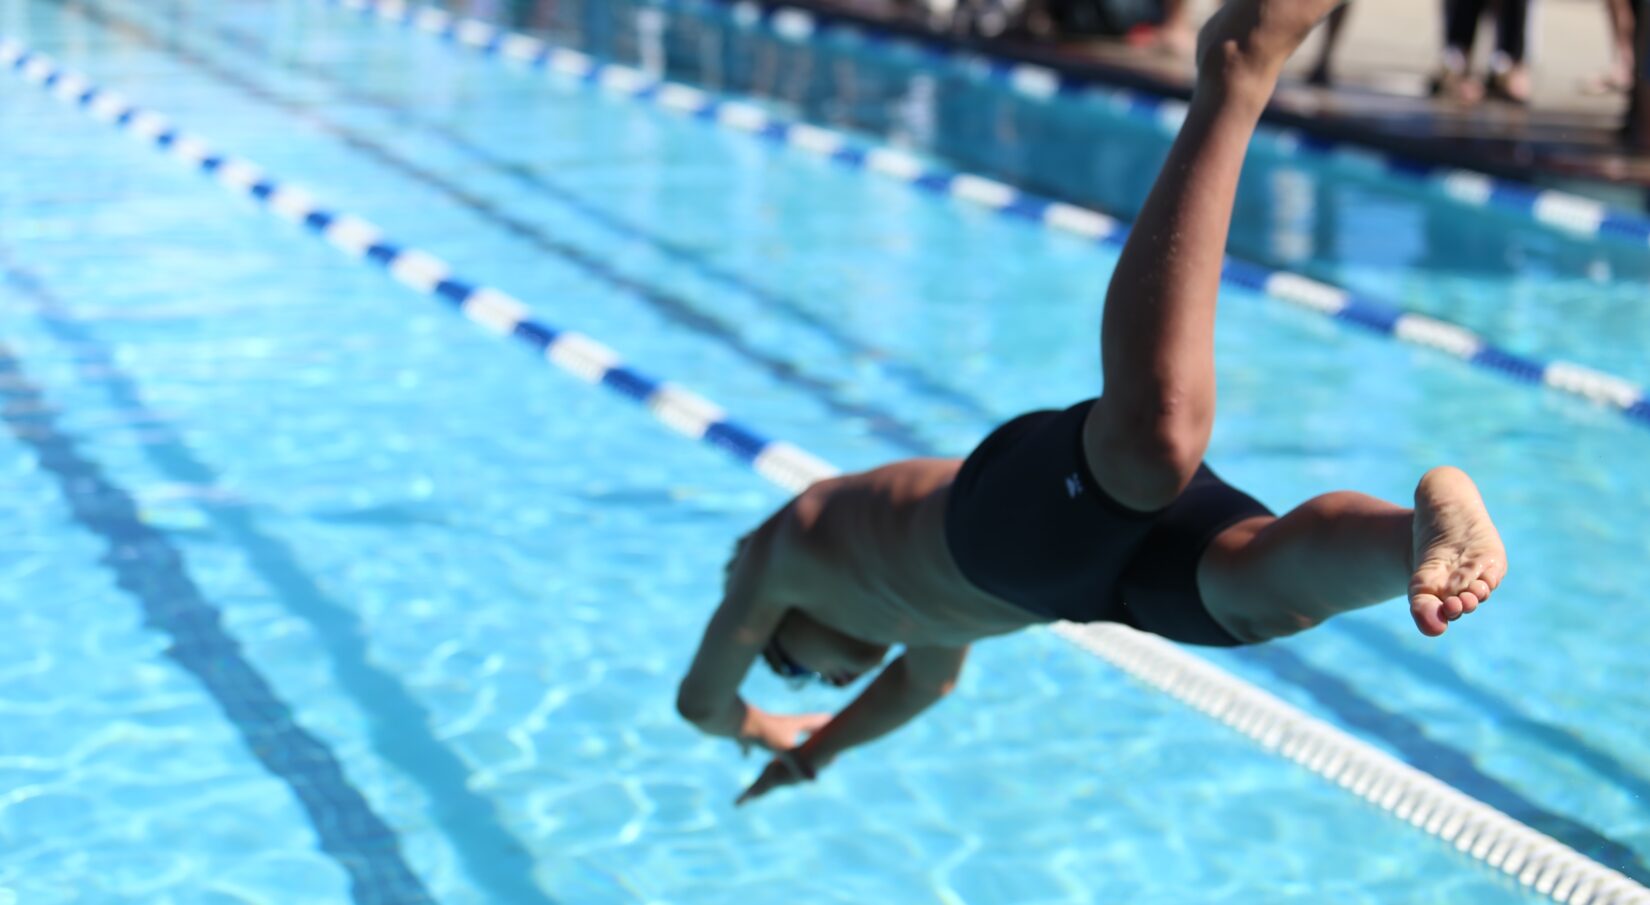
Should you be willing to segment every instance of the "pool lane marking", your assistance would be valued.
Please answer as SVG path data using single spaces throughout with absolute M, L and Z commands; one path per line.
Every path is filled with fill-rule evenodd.
M 107 544 L 108 552 L 99 560 L 115 577 L 117 585 L 138 600 L 146 626 L 165 635 L 169 642 L 164 654 L 196 680 L 238 732 L 247 751 L 285 785 L 307 815 L 320 847 L 349 876 L 352 899 L 360 905 L 436 902 L 403 858 L 399 837 L 349 780 L 332 749 L 301 725 L 291 708 L 243 655 L 240 644 L 224 626 L 221 611 L 207 599 L 167 535 L 142 521 L 136 500 L 79 451 L 76 440 L 58 429 L 55 411 L 23 370 L 15 353 L 0 342 L 0 416 L 17 440 L 32 450 L 42 471 L 54 478 L 77 523 Z
M 158 39 L 147 29 L 111 13 L 95 2 L 67 6 L 75 14 L 113 31 L 129 33 L 158 51 L 305 124 L 392 172 L 432 189 L 536 251 L 556 257 L 617 290 L 649 306 L 671 324 L 711 340 L 754 365 L 779 384 L 801 390 L 814 398 L 832 414 L 864 425 L 867 433 L 910 455 L 930 454 L 931 447 L 913 426 L 892 413 L 869 402 L 847 398 L 826 379 L 809 374 L 793 362 L 763 349 L 726 321 L 670 291 L 624 273 L 614 262 L 552 235 L 532 221 L 504 212 L 498 204 L 401 155 L 365 134 L 336 123 L 183 44 Z M 63 0 L 41 0 L 63 6 Z
M 432 732 L 429 712 L 394 674 L 372 663 L 360 618 L 302 567 L 299 556 L 284 542 L 263 530 L 248 509 L 207 505 L 201 508 L 210 526 L 244 555 L 247 569 L 273 591 L 288 613 L 306 622 L 325 643 L 318 645 L 337 687 L 353 698 L 366 716 L 371 751 L 384 762 L 397 769 L 425 794 L 427 807 L 472 884 L 492 901 L 507 901 L 517 905 L 556 905 L 532 880 L 535 860 L 527 848 L 505 825 L 492 802 L 469 787 L 471 771 L 452 749 Z M 39 278 L 13 263 L 6 248 L 0 245 L 0 285 L 32 301 L 41 329 L 75 353 L 76 360 L 97 374 L 81 378 L 86 385 L 100 386 L 117 405 L 138 414 L 145 434 L 139 448 L 158 470 L 183 486 L 220 488 L 220 476 L 195 455 L 172 424 L 152 410 L 134 379 L 121 368 L 111 352 Z M 350 799 L 329 794 L 318 797 L 321 804 Z M 407 900 L 368 897 L 367 902 L 398 902 Z M 462 834 L 446 831 L 451 824 L 464 827 Z
M 929 376 L 919 368 L 891 357 L 887 350 L 861 341 L 797 301 L 709 261 L 694 250 L 600 208 L 544 176 L 536 168 L 497 155 L 450 128 L 423 119 L 395 100 L 344 84 L 319 65 L 284 57 L 278 58 L 268 45 L 236 29 L 217 24 L 207 27 L 216 39 L 243 53 L 256 54 L 262 62 L 319 82 L 342 100 L 378 109 L 390 115 L 397 124 L 435 136 L 496 172 L 571 209 L 608 230 L 643 243 L 662 256 L 771 309 L 779 311 L 805 325 L 839 351 L 869 363 L 889 376 L 907 383 L 919 393 L 962 409 L 969 415 L 989 421 L 999 417 L 978 400 Z M 693 316 L 711 318 L 700 309 L 693 309 Z
M 1188 103 L 1178 98 L 1112 86 L 1102 80 L 1069 75 L 1038 64 L 1013 62 L 977 51 L 957 48 L 943 40 L 899 35 L 871 23 L 809 11 L 766 0 L 648 0 L 653 7 L 721 17 L 747 29 L 758 29 L 792 44 L 832 37 L 845 43 L 909 52 L 952 66 L 956 71 L 1006 88 L 1023 97 L 1045 101 L 1059 96 L 1097 100 L 1112 112 L 1147 123 L 1172 136 L 1186 116 Z M 1373 174 L 1405 182 L 1469 207 L 1494 209 L 1576 237 L 1614 239 L 1643 248 L 1650 247 L 1650 216 L 1563 191 L 1536 188 L 1520 182 L 1493 177 L 1474 170 L 1429 163 L 1350 142 L 1309 134 L 1295 128 L 1263 124 L 1257 133 L 1265 150 L 1282 159 L 1301 158 L 1331 162 L 1350 172 Z
M 1458 850 L 1516 879 L 1521 884 L 1557 901 L 1582 905 L 1643 905 L 1650 902 L 1650 889 L 1570 848 L 1346 732 L 1316 720 L 1257 688 L 1229 683 L 1223 671 L 1155 636 L 1141 635 L 1128 646 L 1113 643 L 1117 635 L 1133 630 L 1110 624 L 1081 625 L 1061 624 L 1055 630 L 1094 653 L 1261 743 L 1265 747 L 1354 793 L 1398 818 L 1453 845 Z
M 458 279 L 445 262 L 426 252 L 393 244 L 380 228 L 365 219 L 325 208 L 307 190 L 278 183 L 251 161 L 218 153 L 203 139 L 179 130 L 163 115 L 137 107 L 120 94 L 95 87 L 81 75 L 60 69 L 53 60 L 8 39 L 0 41 L 0 65 L 92 116 L 143 139 L 216 180 L 226 188 L 251 198 L 279 217 L 307 228 L 347 256 L 383 267 L 396 282 L 457 307 L 465 317 L 493 333 L 525 341 L 556 366 L 586 382 L 602 385 L 647 406 L 663 423 L 682 434 L 717 447 L 745 461 L 776 484 L 797 492 L 835 469 L 791 444 L 767 439 L 727 417 L 721 408 L 681 387 L 657 380 L 623 363 L 617 352 L 590 337 L 540 321 L 526 304 L 504 291 Z
M 1282 647 L 1242 648 L 1238 657 L 1311 694 L 1343 723 L 1398 749 L 1407 761 L 1429 770 L 1433 764 L 1445 764 L 1453 780 L 1474 795 L 1571 846 L 1606 858 L 1629 876 L 1645 883 L 1650 871 L 1630 848 L 1579 821 L 1545 810 L 1508 785 L 1480 771 L 1468 754 L 1428 738 L 1421 726 L 1363 696 L 1339 678 L 1284 654 Z M 1404 668 L 1425 676 L 1433 685 L 1497 713 L 1550 748 L 1575 759 L 1629 791 L 1650 788 L 1642 778 L 1632 775 L 1613 755 L 1596 748 L 1573 733 L 1535 721 L 1496 695 L 1453 672 L 1429 655 L 1417 655 L 1373 627 L 1350 621 L 1329 623 L 1330 631 L 1347 632 Z M 206 30 L 239 53 L 255 54 L 260 61 L 325 85 L 338 99 L 379 108 L 391 114 L 396 123 L 440 137 L 501 173 L 524 180 L 522 184 L 562 200 L 561 189 L 547 184 L 528 167 L 495 157 L 459 134 L 416 117 L 400 104 L 344 84 L 322 67 L 285 57 L 276 59 L 269 46 L 242 32 L 222 25 L 203 25 Z M 577 210 L 622 234 L 656 244 L 691 267 L 706 266 L 708 275 L 723 277 L 734 290 L 746 292 L 788 314 L 799 314 L 811 328 L 831 331 L 827 338 L 860 355 L 873 352 L 790 301 L 703 262 L 691 251 L 654 236 L 587 204 Z M 959 391 L 944 387 L 944 397 L 986 417 L 983 405 Z M 937 455 L 931 444 L 923 444 L 919 455 Z M 929 384 L 917 383 L 919 392 L 932 392 Z M 905 436 L 917 437 L 917 430 L 906 429 Z M 878 365 L 899 365 L 883 359 Z
M 1592 741 L 1570 726 L 1534 717 L 1485 685 L 1482 676 L 1468 676 L 1444 658 L 1411 656 L 1404 661 L 1405 668 L 1415 673 L 1417 680 L 1460 699 L 1502 730 L 1516 733 L 1568 758 L 1629 797 L 1650 803 L 1650 776 L 1643 773 L 1646 763 L 1628 763 L 1620 755 Z M 1381 657 L 1392 658 L 1397 647 L 1388 631 L 1362 620 L 1346 620 L 1335 623 L 1342 635 Z M 1314 675 L 1310 680 L 1313 687 L 1322 688 L 1328 684 Z M 1394 732 L 1382 732 L 1380 738 L 1392 740 Z M 1648 878 L 1640 872 L 1636 877 L 1642 884 Z M 1411 737 L 1419 737 L 1421 732 L 1408 732 Z
M 1410 765 L 1425 765 L 1424 772 L 1435 777 L 1447 777 L 1452 788 L 1505 813 L 1526 826 L 1584 853 L 1641 884 L 1650 882 L 1650 865 L 1633 847 L 1567 815 L 1547 809 L 1505 781 L 1486 773 L 1470 752 L 1432 740 L 1420 718 L 1401 709 L 1386 709 L 1359 694 L 1347 677 L 1313 664 L 1288 644 L 1263 644 L 1244 647 L 1235 651 L 1246 665 L 1260 668 L 1276 680 L 1294 686 L 1334 716 L 1334 721 L 1364 740 L 1379 743 Z M 1448 668 L 1437 669 L 1438 659 L 1412 658 L 1434 666 L 1432 673 L 1453 671 Z M 1354 620 L 1342 629 L 1359 625 Z
M 1108 246 L 1121 247 L 1129 234 L 1127 225 L 1104 213 L 1026 192 L 1001 182 L 939 166 L 916 155 L 817 126 L 793 121 L 748 102 L 718 99 L 708 91 L 656 78 L 630 67 L 612 64 L 474 19 L 462 19 L 434 7 L 416 7 L 401 0 L 309 0 L 343 8 L 387 22 L 410 26 L 443 40 L 577 80 L 604 91 L 820 156 L 847 168 L 878 173 L 925 191 L 980 205 L 1013 219 L 1033 222 Z M 1539 385 L 1613 409 L 1641 427 L 1650 427 L 1650 393 L 1632 381 L 1575 363 L 1561 361 L 1543 362 L 1501 348 L 1466 327 L 1403 309 L 1388 302 L 1287 271 L 1276 270 L 1227 255 L 1221 280 L 1411 345 L 1432 349 L 1518 382 Z
M 223 185 L 312 230 L 350 256 L 386 268 L 397 281 L 456 306 L 485 329 L 523 341 L 569 372 L 647 406 L 663 424 L 741 459 L 774 484 L 791 491 L 838 473 L 834 467 L 797 447 L 766 439 L 728 419 L 721 407 L 682 388 L 661 383 L 624 364 L 617 352 L 586 336 L 558 330 L 535 319 L 524 302 L 458 278 L 435 256 L 394 245 L 373 224 L 322 208 L 312 196 L 289 189 L 249 162 L 217 153 L 203 140 L 181 132 L 165 117 L 136 107 L 10 39 L 0 39 L 0 67 L 11 69 L 59 99 L 137 136 L 217 179 Z M 1563 900 L 1578 905 L 1650 905 L 1650 889 L 1422 772 L 1165 641 L 1116 625 L 1058 625 L 1054 630 L 1139 679 L 1224 722 L 1269 749 L 1284 755 L 1544 894 L 1567 893 Z M 415 264 L 395 269 L 402 256 L 411 256 Z M 348 223 L 339 240 L 335 224 Z

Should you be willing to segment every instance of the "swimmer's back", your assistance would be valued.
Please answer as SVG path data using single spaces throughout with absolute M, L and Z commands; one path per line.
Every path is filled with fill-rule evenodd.
M 952 559 L 944 537 L 945 507 L 961 459 L 907 459 L 868 471 L 846 475 L 815 484 L 793 501 L 788 527 L 801 561 L 791 565 L 795 583 L 805 587 L 808 601 L 801 604 L 814 617 L 839 630 L 870 642 L 941 645 L 965 644 L 982 637 L 1013 631 L 1042 620 L 981 591 L 961 573 Z

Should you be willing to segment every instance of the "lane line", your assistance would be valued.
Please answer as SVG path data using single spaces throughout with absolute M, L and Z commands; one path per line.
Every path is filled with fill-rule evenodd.
M 359 617 L 306 570 L 295 550 L 262 528 L 250 510 L 236 507 L 200 507 L 211 527 L 244 554 L 247 568 L 270 588 L 289 613 L 313 627 L 338 688 L 355 700 L 366 720 L 372 752 L 416 784 L 429 801 L 429 810 L 471 882 L 491 899 L 527 905 L 556 905 L 533 881 L 534 857 L 511 832 L 492 802 L 470 788 L 471 770 L 432 730 L 429 712 L 397 677 L 374 663 Z M 121 368 L 116 357 L 63 301 L 33 274 L 15 265 L 7 249 L 0 245 L 0 286 L 8 287 L 33 303 L 38 324 L 94 374 L 83 381 L 101 387 L 121 408 L 135 413 L 144 437 L 138 448 L 159 471 L 183 486 L 221 488 L 220 476 L 192 451 L 169 420 L 153 411 L 133 378 Z M 322 788 L 314 790 L 318 807 L 336 801 L 352 806 L 351 798 Z M 363 819 L 348 814 L 328 816 L 327 824 L 360 825 Z M 415 901 L 380 897 L 373 901 Z M 393 874 L 379 868 L 373 876 Z
M 921 368 L 898 359 L 889 350 L 861 340 L 801 302 L 718 265 L 693 248 L 601 208 L 551 178 L 535 166 L 500 155 L 479 144 L 454 129 L 417 115 L 409 106 L 390 97 L 342 83 L 324 67 L 276 53 L 256 36 L 218 23 L 208 28 L 212 36 L 242 54 L 254 55 L 263 64 L 319 82 L 340 99 L 386 113 L 400 126 L 435 136 L 496 173 L 537 194 L 547 197 L 606 229 L 639 243 L 721 286 L 801 323 L 837 350 L 912 387 L 917 393 L 960 409 L 968 415 L 994 423 L 1002 419 L 979 400 L 932 377 Z M 681 300 L 677 303 L 686 319 L 715 320 L 710 314 Z
M 368 131 L 352 129 L 285 97 L 177 42 L 158 37 L 146 29 L 105 11 L 95 1 L 71 6 L 72 13 L 102 26 L 130 35 L 178 61 L 333 138 L 385 168 L 438 193 L 536 251 L 552 256 L 650 307 L 669 322 L 717 344 L 757 367 L 778 383 L 804 391 L 835 416 L 863 425 L 868 433 L 911 455 L 927 454 L 931 448 L 918 429 L 890 411 L 841 391 L 829 378 L 814 375 L 783 356 L 767 351 L 719 314 L 694 304 L 690 298 L 626 273 L 619 263 L 597 252 L 553 236 L 534 219 L 511 214 L 500 204 L 399 153 Z M 420 252 L 408 260 L 398 260 L 392 267 L 398 277 L 413 286 L 433 287 L 446 264 L 434 263 Z M 357 256 L 363 255 L 380 236 L 376 228 L 348 218 L 331 239 Z M 273 210 L 290 220 L 301 220 L 314 198 L 297 188 L 271 201 Z M 235 185 L 255 181 L 256 174 L 244 173 L 228 181 Z M 139 130 L 152 131 L 150 125 L 140 121 Z M 200 157 L 198 150 L 184 157 L 192 160 Z
M 118 586 L 137 600 L 147 625 L 169 639 L 165 654 L 200 684 L 240 736 L 245 749 L 285 786 L 306 814 L 321 849 L 349 876 L 352 900 L 359 905 L 399 905 L 436 901 L 404 860 L 399 837 L 351 782 L 332 749 L 299 723 L 291 708 L 242 654 L 241 645 L 223 624 L 222 611 L 207 598 L 190 574 L 187 561 L 164 533 L 142 522 L 136 500 L 79 450 L 77 441 L 59 428 L 54 410 L 12 350 L 0 342 L 0 419 L 18 440 L 32 450 L 42 471 L 54 479 L 76 522 L 108 545 L 101 562 L 113 574 Z
M 827 39 L 879 49 L 918 49 L 931 61 L 941 62 L 962 73 L 999 85 L 1027 98 L 1046 101 L 1058 97 L 1084 97 L 1098 101 L 1113 112 L 1151 124 L 1172 137 L 1188 109 L 1184 100 L 1148 92 L 1114 87 L 1098 79 L 1079 77 L 1036 64 L 1014 62 L 997 56 L 956 47 L 940 38 L 928 40 L 900 35 L 863 20 L 847 16 L 838 17 L 789 6 L 775 0 L 648 0 L 648 6 L 702 16 L 711 15 L 744 29 L 759 30 L 779 40 L 801 44 Z M 1407 184 L 1469 207 L 1493 209 L 1568 235 L 1616 240 L 1641 248 L 1650 248 L 1650 216 L 1570 193 L 1503 179 L 1467 169 L 1435 164 L 1291 128 L 1265 124 L 1256 132 L 1263 150 L 1279 158 L 1322 161 L 1355 173 L 1372 173 Z
M 479 20 L 461 18 L 435 7 L 419 7 L 396 0 L 309 0 L 350 10 L 372 19 L 406 26 L 494 58 L 509 40 L 533 41 L 531 55 L 504 57 L 509 61 L 577 80 L 591 88 L 822 157 L 850 169 L 875 172 L 925 192 L 983 206 L 1008 218 L 1030 222 L 1119 248 L 1128 237 L 1128 225 L 1100 211 L 1074 206 L 927 161 L 909 152 L 793 120 L 753 103 L 719 98 L 704 90 L 658 79 L 630 67 L 610 63 L 524 35 L 516 35 Z M 1513 381 L 1544 388 L 1610 408 L 1642 428 L 1650 428 L 1650 393 L 1634 382 L 1578 364 L 1557 360 L 1547 363 L 1502 348 L 1466 327 L 1405 309 L 1381 299 L 1227 255 L 1221 280 L 1397 341 L 1448 355 Z
M 1227 723 L 1271 750 L 1275 750 L 1547 895 L 1562 887 L 1575 905 L 1650 905 L 1649 889 L 1465 794 L 1163 640 L 1116 625 L 1061 625 L 1054 630 L 1144 681 Z M 415 278 L 399 278 L 404 285 L 453 305 L 495 333 L 503 329 L 570 373 L 647 406 L 665 426 L 730 453 L 776 485 L 795 491 L 838 470 L 796 446 L 767 439 L 723 416 L 721 408 L 683 388 L 670 386 L 625 364 L 617 352 L 586 336 L 557 330 L 532 316 L 530 307 L 496 290 L 488 292 L 487 316 L 478 317 L 468 302 L 484 288 L 449 274 L 431 282 L 433 271 L 449 272 L 435 256 L 393 244 L 373 225 L 318 206 L 307 193 L 297 194 L 247 161 L 216 153 L 205 140 L 181 132 L 166 117 L 138 108 L 10 39 L 0 39 L 0 64 L 63 101 L 137 136 L 203 173 L 258 174 L 258 179 L 218 179 L 219 184 L 274 211 L 277 197 L 292 215 L 308 207 L 300 222 L 329 241 L 336 224 L 353 222 L 345 252 L 391 271 L 402 255 L 418 255 Z M 498 43 L 497 36 L 472 33 L 470 39 Z M 177 151 L 183 137 L 190 139 L 184 155 Z

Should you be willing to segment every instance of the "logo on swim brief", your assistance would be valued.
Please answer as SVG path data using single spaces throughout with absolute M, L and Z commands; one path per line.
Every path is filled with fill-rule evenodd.
M 1074 499 L 1079 496 L 1082 491 L 1082 484 L 1078 473 L 1074 472 L 1065 479 L 1066 488 L 1070 497 Z

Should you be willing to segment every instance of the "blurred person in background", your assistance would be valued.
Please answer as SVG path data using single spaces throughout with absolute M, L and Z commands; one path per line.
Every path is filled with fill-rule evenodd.
M 1008 31 L 1019 31 L 1038 38 L 1124 37 L 1141 28 L 1153 28 L 1164 16 L 1164 0 L 957 0 L 961 3 L 981 6 L 987 10 L 996 9 L 997 14 L 976 17 L 983 25 L 977 32 L 990 36 Z M 988 30 L 992 23 L 999 25 L 996 32 Z
M 1587 94 L 1598 94 L 1624 93 L 1632 89 L 1636 57 L 1634 47 L 1636 17 L 1634 9 L 1634 0 L 1605 0 L 1611 29 L 1613 58 L 1609 68 L 1588 80 L 1582 87 Z
M 1635 50 L 1632 87 L 1629 93 L 1629 105 L 1622 133 L 1623 141 L 1630 146 L 1642 150 L 1650 150 L 1650 5 L 1644 0 L 1639 0 L 1640 5 L 1635 16 L 1633 46 Z M 1650 197 L 1645 202 L 1650 205 Z
M 1190 24 L 1187 0 L 1163 0 L 1160 24 L 1154 27 L 1138 27 L 1130 32 L 1129 39 L 1134 46 L 1158 50 L 1175 56 L 1189 57 L 1195 48 L 1195 35 Z
M 1337 8 L 1324 20 L 1324 35 L 1318 50 L 1318 55 L 1308 77 L 1311 84 L 1323 87 L 1329 87 L 1333 81 L 1333 58 L 1340 44 L 1346 18 L 1351 8 L 1351 3 Z
M 1496 47 L 1490 58 L 1488 72 L 1482 80 L 1474 79 L 1471 72 L 1472 52 L 1480 20 L 1488 10 L 1491 0 L 1445 0 L 1445 47 L 1439 69 L 1429 84 L 1432 95 L 1470 105 L 1487 97 L 1522 105 L 1528 104 L 1530 97 L 1530 79 L 1525 60 L 1530 0 L 1499 0 L 1495 23 Z

